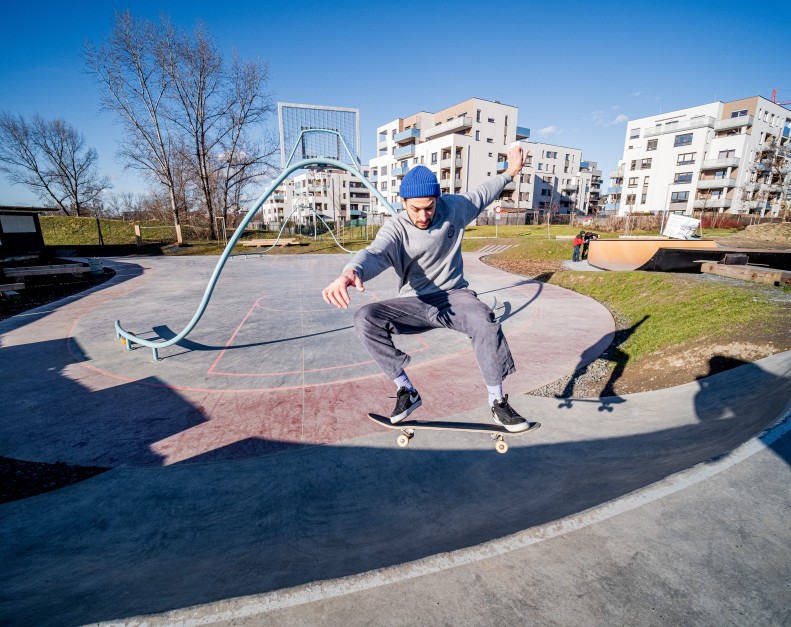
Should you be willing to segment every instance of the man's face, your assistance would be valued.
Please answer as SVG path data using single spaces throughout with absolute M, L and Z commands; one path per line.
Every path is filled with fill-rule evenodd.
M 436 208 L 436 198 L 430 197 L 425 197 L 421 198 L 412 198 L 403 200 L 404 206 L 411 221 L 416 227 L 422 230 L 428 229 L 433 219 Z

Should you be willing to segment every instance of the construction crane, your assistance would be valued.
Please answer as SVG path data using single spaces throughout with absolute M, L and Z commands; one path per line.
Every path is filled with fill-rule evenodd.
M 772 94 L 772 102 L 781 105 L 787 105 L 791 104 L 791 101 L 785 101 L 777 102 L 776 98 L 777 96 L 777 88 L 774 88 Z

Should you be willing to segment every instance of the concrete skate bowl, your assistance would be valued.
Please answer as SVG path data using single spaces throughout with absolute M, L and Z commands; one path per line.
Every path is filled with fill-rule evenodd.
M 598 239 L 591 241 L 588 254 L 588 261 L 592 266 L 605 270 L 615 271 L 652 270 L 668 270 L 656 263 L 657 257 L 667 249 L 671 250 L 677 255 L 694 263 L 697 251 L 713 251 L 718 248 L 716 242 L 709 240 L 678 240 L 649 238 L 643 239 L 633 239 Z
M 6 505 L 6 542 L 0 543 L 0 557 L 6 565 L 0 581 L 8 599 L 14 598 L 13 623 L 35 624 L 82 624 L 228 601 L 231 608 L 277 608 L 277 603 L 306 602 L 327 593 L 343 594 L 453 566 L 456 560 L 484 558 L 596 521 L 600 510 L 695 467 L 705 468 L 786 416 L 791 395 L 791 356 L 788 352 L 675 388 L 615 398 L 566 400 L 519 396 L 544 425 L 536 433 L 513 439 L 509 453 L 499 456 L 485 438 L 469 434 L 420 433 L 406 449 L 397 448 L 392 431 L 377 431 L 339 442 L 303 447 L 265 456 L 200 463 L 174 463 L 165 467 L 123 466 L 65 490 Z M 200 615 L 190 609 L 162 620 L 173 623 Z M 198 611 L 215 612 L 213 605 Z

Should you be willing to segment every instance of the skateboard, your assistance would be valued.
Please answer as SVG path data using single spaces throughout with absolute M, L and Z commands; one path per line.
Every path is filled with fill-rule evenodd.
M 426 430 L 480 432 L 488 432 L 495 445 L 497 452 L 503 454 L 507 452 L 509 447 L 503 436 L 519 436 L 537 429 L 542 425 L 537 422 L 530 422 L 527 429 L 516 432 L 509 431 L 502 426 L 494 424 L 439 421 L 426 422 L 412 421 L 403 421 L 393 425 L 389 418 L 377 414 L 369 413 L 368 418 L 381 426 L 401 431 L 396 441 L 399 447 L 406 447 L 417 430 Z

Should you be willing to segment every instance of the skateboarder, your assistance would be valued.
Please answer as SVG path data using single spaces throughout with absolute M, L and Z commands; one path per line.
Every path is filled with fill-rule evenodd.
M 457 195 L 440 195 L 440 187 L 434 173 L 425 166 L 415 166 L 403 178 L 399 192 L 404 204 L 404 211 L 386 221 L 371 244 L 357 253 L 338 278 L 322 291 L 326 303 L 345 309 L 350 303 L 348 287 L 364 292 L 364 283 L 391 266 L 399 277 L 400 287 L 398 298 L 372 303 L 361 307 L 354 316 L 355 329 L 366 348 L 387 376 L 393 380 L 397 388 L 396 405 L 389 420 L 394 424 L 402 421 L 421 405 L 421 398 L 404 371 L 410 357 L 395 347 L 392 334 L 416 333 L 433 328 L 447 328 L 465 333 L 471 340 L 474 353 L 488 390 L 488 403 L 494 421 L 510 431 L 520 431 L 528 428 L 530 424 L 510 406 L 502 387 L 503 379 L 516 369 L 505 338 L 492 310 L 477 298 L 464 278 L 461 245 L 464 228 L 501 194 L 502 190 L 522 169 L 526 156 L 518 145 L 514 143 L 508 154 L 508 167 L 505 173 L 492 177 L 468 193 Z

